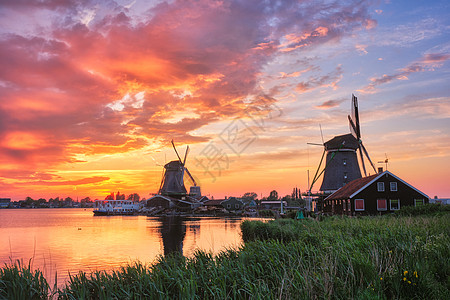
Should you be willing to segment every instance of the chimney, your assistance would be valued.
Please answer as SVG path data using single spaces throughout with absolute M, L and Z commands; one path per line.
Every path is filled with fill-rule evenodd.
M 378 173 L 382 173 L 383 171 L 383 167 L 378 167 Z

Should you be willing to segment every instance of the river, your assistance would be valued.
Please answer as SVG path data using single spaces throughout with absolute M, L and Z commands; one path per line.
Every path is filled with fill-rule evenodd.
M 22 259 L 25 264 L 31 262 L 33 269 L 40 269 L 50 283 L 54 283 L 53 279 L 57 273 L 58 285 L 67 280 L 69 272 L 73 275 L 79 271 L 111 270 L 138 260 L 143 263 L 150 264 L 154 262 L 157 257 L 175 251 L 181 252 L 186 256 L 191 256 L 198 248 L 216 254 L 227 248 L 240 246 L 242 242 L 240 231 L 240 224 L 245 218 L 185 217 L 165 217 L 129 216 L 93 216 L 92 209 L 62 208 L 60 209 L 0 209 L 0 261 L 2 265 Z

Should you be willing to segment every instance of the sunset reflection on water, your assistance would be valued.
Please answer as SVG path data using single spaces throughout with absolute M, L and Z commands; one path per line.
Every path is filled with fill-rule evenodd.
M 183 255 L 191 256 L 198 248 L 216 254 L 225 249 L 241 245 L 240 224 L 243 218 L 188 218 L 166 217 L 162 218 L 142 216 L 114 216 L 94 217 L 91 209 L 2 209 L 0 213 L 0 264 L 9 263 L 18 259 L 27 264 L 30 260 L 34 269 L 39 268 L 44 274 L 47 280 L 51 281 L 57 270 L 58 284 L 66 280 L 69 273 L 73 274 L 79 271 L 111 270 L 138 260 L 146 264 L 153 263 L 157 257 L 175 251 L 182 251 Z

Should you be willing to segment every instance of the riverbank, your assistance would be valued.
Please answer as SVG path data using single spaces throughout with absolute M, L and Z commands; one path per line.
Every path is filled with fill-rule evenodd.
M 116 271 L 73 274 L 62 288 L 46 287 L 46 282 L 41 273 L 17 265 L 4 267 L 0 272 L 2 284 L 0 297 L 10 298 L 16 291 L 14 287 L 20 286 L 26 290 L 21 292 L 41 291 L 41 298 L 57 296 L 63 299 L 98 298 L 157 298 L 200 299 L 204 298 L 231 299 L 257 298 L 272 299 L 278 298 L 289 299 L 331 298 L 344 299 L 390 299 L 394 298 L 439 299 L 450 299 L 450 216 L 447 210 L 416 215 L 353 218 L 328 217 L 320 221 L 316 219 L 296 220 L 278 220 L 269 222 L 245 221 L 240 225 L 245 244 L 238 249 L 223 251 L 216 256 L 200 251 L 188 258 L 177 255 L 159 258 L 155 264 L 147 265 L 138 262 L 122 267 Z M 5 272 L 12 274 L 12 278 L 3 276 Z

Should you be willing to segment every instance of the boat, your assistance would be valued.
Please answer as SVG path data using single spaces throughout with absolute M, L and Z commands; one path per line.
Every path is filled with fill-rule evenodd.
M 93 212 L 95 216 L 123 215 L 134 215 L 139 209 L 139 203 L 135 201 L 131 200 L 96 200 Z

